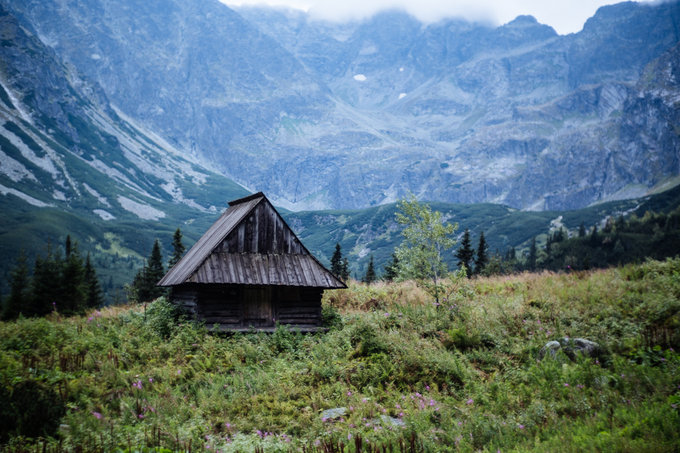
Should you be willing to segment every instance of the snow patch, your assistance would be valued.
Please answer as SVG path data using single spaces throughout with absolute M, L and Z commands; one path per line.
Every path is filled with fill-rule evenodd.
M 367 77 L 363 74 L 357 74 L 353 76 L 353 79 L 360 82 L 363 82 L 367 80 Z
M 21 199 L 34 206 L 39 207 L 49 207 L 54 205 L 43 202 L 32 197 L 19 191 L 5 186 L 0 183 L 0 194 L 5 195 L 11 194 Z
M 33 150 L 26 145 L 23 140 L 12 132 L 4 128 L 4 122 L 3 124 L 2 135 L 21 152 L 22 156 L 40 168 L 48 173 L 54 178 L 56 179 L 59 174 L 59 172 L 54 164 L 53 160 L 48 156 L 42 157 L 38 157 Z
M 18 182 L 25 178 L 37 182 L 37 180 L 33 174 L 20 162 L 7 155 L 0 149 L 0 173 L 5 175 L 14 182 Z
M 117 201 L 124 209 L 134 214 L 144 220 L 158 220 L 165 217 L 167 215 L 162 211 L 157 209 L 147 204 L 137 202 L 123 196 L 118 196 Z
M 83 183 L 83 186 L 88 193 L 94 197 L 102 204 L 108 207 L 112 207 L 111 206 L 107 199 L 103 196 L 99 194 L 96 190 L 91 187 L 86 183 Z
M 115 219 L 115 216 L 113 215 L 107 211 L 102 209 L 94 209 L 93 212 L 106 221 Z
M 53 192 L 52 196 L 55 200 L 62 201 L 66 201 L 67 198 L 65 194 L 61 191 L 55 189 Z

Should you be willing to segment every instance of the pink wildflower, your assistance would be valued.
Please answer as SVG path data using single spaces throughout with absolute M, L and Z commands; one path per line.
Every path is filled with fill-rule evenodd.
M 102 414 L 98 412 L 94 411 L 92 411 L 92 414 L 95 418 L 100 419 L 102 418 Z

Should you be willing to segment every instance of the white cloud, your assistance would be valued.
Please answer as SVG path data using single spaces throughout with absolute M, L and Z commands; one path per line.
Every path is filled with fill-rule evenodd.
M 446 17 L 462 17 L 469 20 L 489 22 L 499 25 L 509 22 L 519 15 L 533 15 L 539 22 L 552 26 L 560 34 L 578 32 L 589 17 L 593 16 L 596 10 L 603 5 L 617 3 L 615 0 L 445 0 L 297 0 L 220 0 L 225 4 L 234 6 L 245 5 L 256 5 L 285 6 L 306 11 L 314 17 L 321 19 L 343 21 L 369 17 L 379 11 L 390 8 L 397 8 L 405 10 L 424 22 L 434 22 Z

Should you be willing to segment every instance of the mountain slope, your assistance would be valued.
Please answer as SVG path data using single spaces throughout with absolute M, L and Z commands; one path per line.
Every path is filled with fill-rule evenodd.
M 116 284 L 122 287 L 121 268 L 131 272 L 130 260 L 147 254 L 155 235 L 162 231 L 165 235 L 184 223 L 199 220 L 196 227 L 202 229 L 204 214 L 221 210 L 228 200 L 247 193 L 242 187 L 184 157 L 165 141 L 117 113 L 109 104 L 101 88 L 80 78 L 78 74 L 59 62 L 55 54 L 4 10 L 0 9 L 0 150 L 0 204 L 4 215 L 0 228 L 0 253 L 7 258 L 16 257 L 23 250 L 31 257 L 38 253 L 45 253 L 48 241 L 61 241 L 69 233 L 81 243 L 81 250 L 95 254 L 95 262 L 106 276 L 116 276 Z M 4 274 L 12 264 L 11 260 L 4 260 L 0 269 Z
M 267 192 L 277 204 L 291 208 L 356 208 L 392 202 L 410 191 L 426 198 L 452 202 L 495 202 L 521 209 L 571 209 L 627 195 L 642 195 L 678 175 L 675 166 L 662 164 L 643 174 L 638 163 L 627 159 L 628 135 L 637 135 L 636 122 L 622 122 L 623 107 L 648 96 L 640 77 L 645 66 L 678 43 L 679 1 L 648 5 L 627 3 L 601 8 L 579 34 L 560 36 L 528 15 L 496 28 L 454 19 L 426 25 L 399 11 L 385 11 L 364 22 L 340 24 L 313 21 L 304 14 L 245 8 L 234 11 L 215 0 L 160 1 L 121 0 L 92 2 L 3 0 L 66 63 L 100 85 L 117 109 L 157 132 L 184 153 L 209 162 L 212 167 L 251 188 Z M 677 152 L 673 139 L 652 142 L 656 161 L 669 163 Z M 672 124 L 673 114 L 659 109 L 653 129 Z M 616 160 L 615 169 L 602 170 Z

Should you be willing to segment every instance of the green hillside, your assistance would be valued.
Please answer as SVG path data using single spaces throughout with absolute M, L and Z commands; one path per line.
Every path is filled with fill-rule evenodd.
M 212 212 L 201 212 L 180 204 L 162 204 L 166 217 L 155 221 L 142 220 L 131 215 L 121 220 L 104 221 L 82 209 L 63 210 L 55 208 L 36 208 L 11 195 L 0 196 L 0 209 L 7 214 L 0 226 L 0 255 L 7 258 L 0 263 L 0 292 L 6 293 L 9 273 L 22 250 L 31 261 L 37 255 L 44 254 L 49 243 L 58 247 L 69 233 L 84 254 L 90 252 L 110 302 L 124 300 L 123 285 L 129 283 L 149 253 L 155 237 L 161 241 L 164 257 L 169 258 L 173 233 L 177 227 L 183 231 L 185 246 L 190 247 L 220 215 L 229 200 L 243 195 L 243 189 L 222 185 L 222 179 L 206 180 L 204 188 L 213 192 L 209 199 L 203 194 L 203 199 L 224 207 Z M 629 200 L 606 203 L 576 211 L 554 212 L 527 212 L 491 204 L 460 205 L 434 202 L 431 207 L 442 212 L 449 222 L 459 222 L 458 234 L 468 227 L 475 242 L 480 232 L 484 231 L 490 252 L 503 252 L 512 246 L 525 251 L 534 236 L 544 241 L 555 222 L 574 233 L 582 223 L 589 228 L 610 216 L 617 217 L 623 213 L 635 213 L 641 216 L 648 210 L 669 212 L 679 206 L 680 190 L 679 186 L 668 191 L 639 200 Z M 361 210 L 293 212 L 281 210 L 283 216 L 312 253 L 328 265 L 336 243 L 340 243 L 344 254 L 348 256 L 353 277 L 361 278 L 372 253 L 379 275 L 401 239 L 400 228 L 395 219 L 396 203 Z M 446 257 L 450 269 L 456 268 L 456 260 L 453 252 Z M 187 185 L 187 196 L 192 196 Z
M 529 274 L 449 282 L 446 302 L 438 306 L 412 283 L 366 286 L 352 283 L 349 289 L 325 292 L 323 306 L 328 333 L 304 335 L 280 327 L 274 334 L 212 335 L 207 329 L 176 318 L 172 308 L 162 300 L 143 306 L 112 307 L 70 319 L 55 312 L 45 318 L 0 322 L 0 451 L 185 451 L 336 452 L 385 451 L 470 452 L 525 451 L 639 451 L 672 452 L 680 450 L 680 304 L 680 259 L 591 272 Z M 560 340 L 564 346 L 553 355 L 542 351 L 547 342 Z M 580 338 L 596 343 L 589 352 L 575 352 Z

